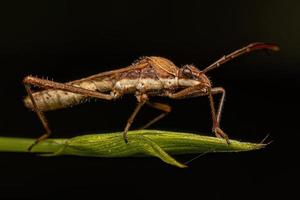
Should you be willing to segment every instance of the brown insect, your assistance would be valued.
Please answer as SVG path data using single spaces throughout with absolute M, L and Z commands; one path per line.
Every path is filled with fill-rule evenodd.
M 159 120 L 171 112 L 171 107 L 165 104 L 148 101 L 150 96 L 161 96 L 168 97 L 172 99 L 179 99 L 202 96 L 208 96 L 211 108 L 212 124 L 212 130 L 217 137 L 223 138 L 229 143 L 228 136 L 224 133 L 220 127 L 221 114 L 225 95 L 225 90 L 221 87 L 212 87 L 211 83 L 205 73 L 241 55 L 252 51 L 261 49 L 278 51 L 279 47 L 273 44 L 259 43 L 252 43 L 227 55 L 222 57 L 201 71 L 192 65 L 185 65 L 179 69 L 173 62 L 165 58 L 152 56 L 150 57 L 143 57 L 129 66 L 116 70 L 101 73 L 85 78 L 65 83 L 60 83 L 29 76 L 25 77 L 23 82 L 27 91 L 28 95 L 24 100 L 25 106 L 36 112 L 46 131 L 46 133 L 39 137 L 34 144 L 29 147 L 29 150 L 36 144 L 50 136 L 51 130 L 43 112 L 46 111 L 59 109 L 82 103 L 89 98 L 95 98 L 109 100 L 114 100 L 119 98 L 125 94 L 134 94 L 137 99 L 137 105 L 127 122 L 123 134 L 124 139 L 127 143 L 127 133 L 134 119 L 141 108 L 144 104 L 162 111 L 163 113 L 153 119 L 142 128 L 146 128 Z M 215 108 L 213 96 L 217 94 L 221 94 L 221 98 L 217 110 Z M 32 85 L 45 89 L 40 91 L 34 92 L 30 89 Z

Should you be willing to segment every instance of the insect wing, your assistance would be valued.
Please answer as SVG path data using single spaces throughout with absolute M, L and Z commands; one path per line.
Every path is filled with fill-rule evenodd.
M 165 58 L 152 56 L 153 57 L 149 57 L 149 61 L 151 66 L 157 71 L 162 71 L 174 76 L 177 76 L 178 72 L 178 69 L 174 63 L 169 60 Z

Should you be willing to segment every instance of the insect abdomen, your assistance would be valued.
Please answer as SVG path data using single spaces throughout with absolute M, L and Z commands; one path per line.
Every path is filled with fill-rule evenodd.
M 39 92 L 34 93 L 33 96 L 38 108 L 43 111 L 54 110 L 67 107 L 78 104 L 82 101 L 85 97 L 79 94 L 76 94 L 59 90 L 54 90 L 48 89 L 50 90 L 46 90 Z M 28 95 L 24 100 L 24 102 L 25 106 L 32 109 L 33 105 L 31 100 Z
M 63 91 L 61 90 L 48 89 L 46 90 L 45 90 L 33 93 L 33 96 L 38 108 L 42 111 L 54 110 L 72 106 L 72 105 L 76 105 L 81 103 L 88 98 L 82 95 L 70 92 Z M 81 82 L 83 83 L 74 84 L 74 87 L 75 86 L 95 91 L 97 90 L 97 86 L 95 83 L 91 82 Z M 33 105 L 31 100 L 28 95 L 26 98 L 25 96 L 24 102 L 25 106 L 32 109 Z

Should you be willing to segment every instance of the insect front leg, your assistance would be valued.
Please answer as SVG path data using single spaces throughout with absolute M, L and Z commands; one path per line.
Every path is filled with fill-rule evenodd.
M 221 114 L 224 102 L 225 96 L 225 91 L 223 88 L 219 87 L 213 88 L 209 90 L 211 91 L 204 91 L 206 90 L 204 85 L 200 84 L 198 85 L 192 86 L 184 89 L 176 93 L 170 94 L 169 95 L 170 98 L 177 99 L 181 99 L 190 97 L 205 96 L 209 96 L 211 111 L 212 118 L 213 122 L 213 131 L 217 137 L 221 137 L 225 139 L 228 144 L 230 143 L 227 134 L 225 134 L 219 126 L 220 121 L 221 117 Z M 219 104 L 217 113 L 216 113 L 213 96 L 213 95 L 221 93 L 222 93 L 222 96 Z
M 46 89 L 52 89 L 61 90 L 78 94 L 84 95 L 84 96 L 97 98 L 109 100 L 113 99 L 114 97 L 110 95 L 101 93 L 99 92 L 77 87 L 67 84 L 55 82 L 38 78 L 30 76 L 28 76 L 24 78 L 23 83 L 31 101 L 33 106 L 33 110 L 36 112 L 46 131 L 46 133 L 39 137 L 28 149 L 29 150 L 30 150 L 37 144 L 41 141 L 47 138 L 51 135 L 51 129 L 50 129 L 46 118 L 42 110 L 38 107 L 33 95 L 31 88 L 32 85 L 35 86 Z
M 203 84 L 199 84 L 197 85 L 193 85 L 195 86 L 188 87 L 179 91 L 175 93 L 169 93 L 167 96 L 173 99 L 182 99 L 186 98 L 202 96 L 206 96 L 208 91 L 207 86 Z
M 167 104 L 152 102 L 154 103 L 147 101 L 146 104 L 147 105 L 153 108 L 163 111 L 163 113 L 162 113 L 153 119 L 145 125 L 139 129 L 145 129 L 147 128 L 164 117 L 170 113 L 172 109 L 171 106 L 170 106 Z
M 222 111 L 225 98 L 225 92 L 224 88 L 220 87 L 215 87 L 217 88 L 212 88 L 210 94 L 208 95 L 210 103 L 212 119 L 213 121 L 213 127 L 212 129 L 216 136 L 219 137 L 224 138 L 228 144 L 230 143 L 229 139 L 226 133 L 220 128 L 220 124 L 221 116 Z M 215 94 L 222 94 L 219 104 L 217 112 L 216 111 L 214 103 L 213 95 L 217 95 Z

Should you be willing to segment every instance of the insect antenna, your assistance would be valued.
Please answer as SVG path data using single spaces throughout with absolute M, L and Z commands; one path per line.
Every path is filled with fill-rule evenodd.
M 280 50 L 278 46 L 274 44 L 262 43 L 251 43 L 251 44 L 235 51 L 227 55 L 222 56 L 222 57 L 207 67 L 203 70 L 202 69 L 202 73 L 205 73 L 213 69 L 217 68 L 223 64 L 231 60 L 244 54 L 249 53 L 256 50 L 267 50 L 278 51 Z

